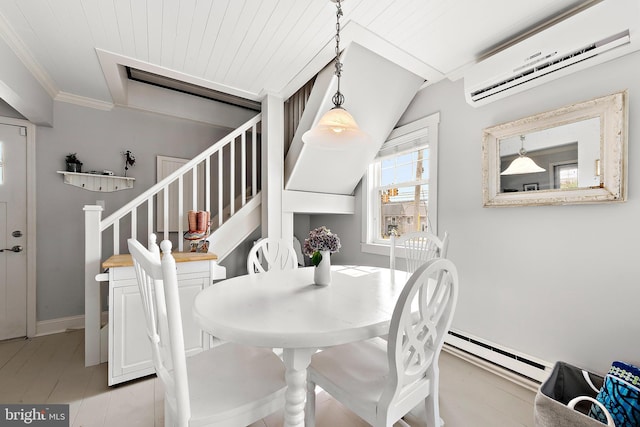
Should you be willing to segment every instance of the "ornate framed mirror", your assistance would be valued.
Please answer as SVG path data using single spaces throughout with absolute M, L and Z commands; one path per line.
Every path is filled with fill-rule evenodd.
M 627 91 L 617 93 L 564 107 L 484 129 L 482 153 L 483 177 L 483 207 L 553 205 L 626 201 L 627 157 Z

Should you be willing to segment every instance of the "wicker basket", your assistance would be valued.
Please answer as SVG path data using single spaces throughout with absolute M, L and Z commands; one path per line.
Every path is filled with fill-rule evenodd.
M 574 409 L 567 406 L 575 397 L 584 396 L 594 399 L 603 383 L 603 377 L 583 370 L 564 362 L 557 362 L 554 367 L 549 377 L 541 386 L 536 394 L 534 406 L 534 426 L 539 427 L 574 427 L 578 426 L 591 427 L 604 427 L 603 423 L 586 415 L 591 407 L 592 401 L 584 401 L 576 405 Z M 592 382 L 591 386 L 588 381 Z

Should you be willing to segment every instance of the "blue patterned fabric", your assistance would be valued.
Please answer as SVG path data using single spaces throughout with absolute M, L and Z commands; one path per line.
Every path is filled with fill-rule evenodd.
M 640 368 L 630 364 L 616 361 L 612 365 L 604 380 L 604 383 L 596 398 L 600 402 L 605 406 L 611 415 L 617 427 L 640 427 Z M 594 404 L 590 408 L 589 416 L 606 424 L 606 418 L 601 408 Z

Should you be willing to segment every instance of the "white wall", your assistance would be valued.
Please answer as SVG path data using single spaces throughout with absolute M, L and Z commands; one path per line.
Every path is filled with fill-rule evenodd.
M 0 98 L 23 116 L 27 118 L 33 123 L 41 125 L 50 126 L 53 122 L 53 104 L 51 92 L 47 92 L 41 85 L 39 81 L 33 76 L 3 37 L 0 37 L 0 58 L 2 58 L 2 65 L 0 68 Z
M 110 111 L 97 110 L 59 102 L 54 102 L 54 127 L 38 127 L 36 136 L 37 188 L 37 321 L 84 314 L 84 205 L 95 204 L 98 199 L 106 202 L 105 217 L 156 183 L 156 155 L 162 155 L 186 158 L 192 158 L 226 134 L 228 130 L 190 121 L 118 107 Z M 62 176 L 55 171 L 65 169 L 64 157 L 75 151 L 84 163 L 83 171 L 109 169 L 122 176 L 124 170 L 124 158 L 121 153 L 130 149 L 136 157 L 136 164 L 128 170 L 128 176 L 136 178 L 134 189 L 108 193 L 93 192 L 64 184 Z
M 640 100 L 640 51 L 476 109 L 465 103 L 462 80 L 455 82 L 444 81 L 420 91 L 398 124 L 403 124 L 437 112 L 441 113 L 439 149 L 439 235 L 448 230 L 450 237 L 449 256 L 458 266 L 461 284 L 460 299 L 452 327 L 495 343 L 552 362 L 562 360 L 600 372 L 606 372 L 612 361 L 621 360 L 640 365 L 640 310 L 637 305 L 640 300 L 640 225 L 640 147 L 640 125 L 638 104 Z M 481 133 L 483 128 L 619 91 L 629 89 L 629 189 L 627 202 L 614 204 L 504 208 L 482 208 Z M 364 263 L 387 266 L 387 258 L 362 253 L 359 248 L 361 236 L 361 186 L 356 191 L 358 212 L 354 216 L 335 215 L 311 216 L 310 228 L 325 224 L 341 237 L 343 249 L 332 257 L 336 263 Z

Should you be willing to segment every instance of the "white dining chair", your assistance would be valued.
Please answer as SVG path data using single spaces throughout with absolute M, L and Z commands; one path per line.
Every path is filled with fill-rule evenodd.
M 261 273 L 273 269 L 283 270 L 297 268 L 298 264 L 298 259 L 292 243 L 286 241 L 282 239 L 270 238 L 263 238 L 254 245 L 249 252 L 247 259 L 247 273 L 252 274 Z
M 150 238 L 151 251 L 134 239 L 128 239 L 128 246 L 133 259 L 142 302 L 155 370 L 165 389 L 165 426 L 245 426 L 253 423 L 283 407 L 285 390 L 284 367 L 280 359 L 271 350 L 245 346 L 232 343 L 226 343 L 189 357 L 185 357 L 181 312 L 175 261 L 171 253 L 171 242 L 166 240 L 161 243 L 162 259 L 155 252 Z
M 441 239 L 435 234 L 428 232 L 409 232 L 399 236 L 391 235 L 390 240 L 390 269 L 395 270 L 397 265 L 398 249 L 404 250 L 405 267 L 404 271 L 412 273 L 421 265 L 427 261 L 434 258 L 446 258 L 448 249 L 449 239 L 448 233 L 445 232 L 444 237 Z
M 437 427 L 441 425 L 438 394 L 439 384 L 438 359 L 455 310 L 458 292 L 458 275 L 454 265 L 450 260 L 438 258 L 428 261 L 415 271 L 403 289 L 392 314 L 388 341 L 377 338 L 328 348 L 314 355 L 308 370 L 305 426 L 311 427 L 315 426 L 315 386 L 319 386 L 345 406 L 375 427 L 390 427 L 420 403 L 425 405 L 428 427 Z M 426 286 L 436 286 L 427 301 Z

